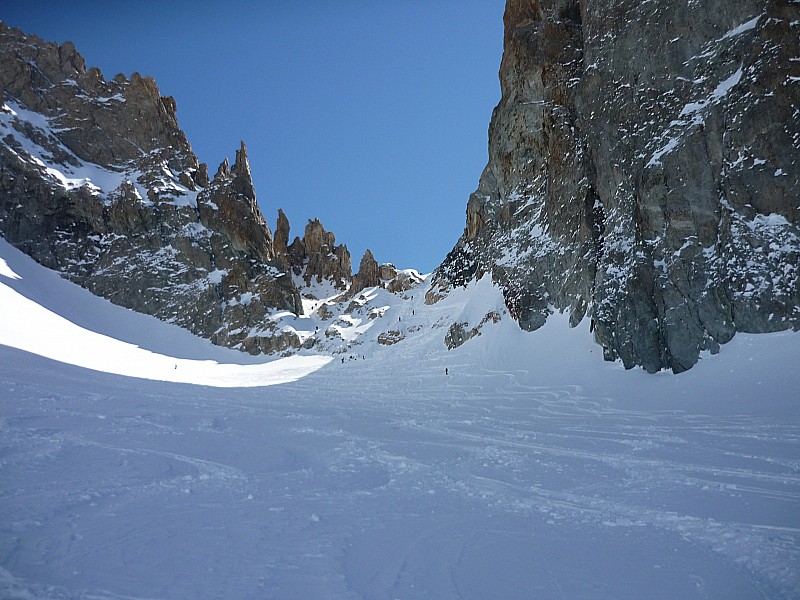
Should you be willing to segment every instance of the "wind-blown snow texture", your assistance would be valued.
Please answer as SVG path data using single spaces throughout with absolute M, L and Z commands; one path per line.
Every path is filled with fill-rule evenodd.
M 332 362 L 293 382 L 258 388 L 220 388 L 164 382 L 156 368 L 147 380 L 89 370 L 38 356 L 72 342 L 76 353 L 119 364 L 116 346 L 97 347 L 97 336 L 62 338 L 89 329 L 160 354 L 188 369 L 191 360 L 242 361 L 255 368 L 253 357 L 220 348 L 155 319 L 121 309 L 63 281 L 3 242 L 0 246 L 0 288 L 4 302 L 15 294 L 15 313 L 0 310 L 0 479 L 0 597 L 61 599 L 184 598 L 796 598 L 800 593 L 800 422 L 797 405 L 800 376 L 794 362 L 800 347 L 797 334 L 737 335 L 720 356 L 704 356 L 693 370 L 678 376 L 624 371 L 620 365 L 606 363 L 582 326 L 568 330 L 563 316 L 530 335 L 507 319 L 480 323 L 488 312 L 504 310 L 502 295 L 486 278 L 432 306 L 423 306 L 421 292 L 404 301 L 390 294 L 383 313 L 406 339 L 390 348 L 366 341 L 359 359 Z M 34 310 L 54 315 L 48 337 L 23 352 L 6 333 L 15 320 L 29 320 Z M 447 352 L 441 342 L 444 315 L 453 315 L 480 334 L 463 346 Z M 261 384 L 277 383 L 265 372 Z

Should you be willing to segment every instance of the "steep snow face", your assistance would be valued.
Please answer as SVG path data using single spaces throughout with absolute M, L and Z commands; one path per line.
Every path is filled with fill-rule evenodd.
M 654 371 L 669 367 L 678 373 L 692 366 L 703 351 L 715 352 L 738 331 L 763 332 L 800 328 L 800 241 L 798 191 L 800 187 L 800 62 L 800 9 L 796 3 L 747 0 L 711 0 L 702 3 L 593 1 L 587 2 L 508 0 L 505 19 L 505 49 L 500 75 L 503 97 L 494 112 L 489 132 L 489 161 L 475 193 L 469 198 L 465 233 L 435 274 L 431 303 L 453 288 L 488 274 L 503 288 L 507 307 L 525 330 L 540 328 L 554 309 L 569 311 L 574 325 L 587 315 L 607 357 Z
M 273 361 L 216 346 L 172 325 L 115 306 L 62 279 L 0 241 L 0 514 L 0 596 L 4 598 L 343 598 L 708 598 L 796 598 L 800 593 L 800 489 L 797 448 L 800 426 L 798 407 L 800 336 L 789 332 L 736 336 L 718 356 L 703 355 L 697 367 L 680 375 L 646 375 L 603 360 L 584 323 L 569 329 L 567 315 L 555 314 L 537 332 L 523 332 L 507 315 L 502 291 L 486 276 L 429 307 L 416 290 L 405 299 L 375 287 L 362 292 L 369 324 L 360 344 L 334 358 L 302 349 L 300 355 Z M 453 321 L 475 336 L 450 351 L 442 341 Z

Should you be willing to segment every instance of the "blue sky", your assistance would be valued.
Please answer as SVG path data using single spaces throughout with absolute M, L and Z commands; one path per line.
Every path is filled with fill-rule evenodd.
M 30 0 L 3 7 L 0 16 L 5 22 L 51 41 L 73 41 L 90 66 L 98 66 L 107 78 L 136 71 L 154 77 L 163 94 L 176 97 L 179 122 L 200 160 L 213 172 L 226 155 L 232 160 L 240 139 L 246 141 L 259 203 L 273 229 L 278 207 L 286 211 L 294 235 L 301 234 L 307 219 L 317 217 L 351 250 L 355 271 L 363 251 L 369 247 L 379 261 L 429 271 L 438 265 L 463 231 L 466 202 L 487 160 L 487 124 L 500 95 L 497 74 L 502 52 L 503 0 L 318 0 L 255 2 L 85 2 L 55 3 Z

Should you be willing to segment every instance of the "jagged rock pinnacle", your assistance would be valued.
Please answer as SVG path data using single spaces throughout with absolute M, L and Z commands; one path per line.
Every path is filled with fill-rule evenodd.
M 359 270 L 357 274 L 353 276 L 353 282 L 349 291 L 349 295 L 354 295 L 369 287 L 378 286 L 380 283 L 380 271 L 379 266 L 372 253 L 368 248 L 361 259 L 359 266 Z
M 210 184 L 210 180 L 208 171 L 208 167 L 206 163 L 200 163 L 198 168 L 194 175 L 194 179 L 197 184 L 202 187 L 206 188 Z
M 279 209 L 273 243 L 276 257 L 285 267 L 290 267 L 290 260 L 288 254 L 288 245 L 290 226 L 288 219 L 281 208 Z
M 247 149 L 244 141 L 240 141 L 240 149 L 236 151 L 236 155 L 234 165 L 231 171 L 233 175 L 245 175 L 250 176 L 250 167 L 247 154 Z
M 240 149 L 236 153 L 236 157 L 233 168 L 231 170 L 231 174 L 234 178 L 233 183 L 233 189 L 240 194 L 255 202 L 255 191 L 252 179 L 245 143 L 241 141 Z
M 221 180 L 230 177 L 230 172 L 229 163 L 226 157 L 221 164 L 220 164 L 214 177 L 214 181 Z

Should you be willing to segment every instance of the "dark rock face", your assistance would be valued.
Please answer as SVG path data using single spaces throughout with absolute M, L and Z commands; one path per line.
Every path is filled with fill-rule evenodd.
M 5 238 L 44 265 L 117 304 L 175 323 L 217 343 L 253 352 L 270 352 L 300 345 L 297 337 L 277 331 L 269 317 L 271 310 L 302 312 L 299 292 L 275 255 L 271 233 L 256 203 L 246 151 L 243 143 L 232 168 L 225 161 L 211 182 L 205 165 L 199 164 L 177 122 L 175 100 L 161 96 L 154 80 L 134 74 L 129 80 L 120 74 L 108 83 L 97 69 L 88 69 L 72 44 L 51 44 L 0 24 L 0 84 L 4 92 L 0 123 L 0 231 Z
M 349 283 L 352 276 L 350 253 L 344 245 L 336 245 L 334 232 L 326 231 L 318 219 L 309 220 L 305 228 L 303 242 L 307 262 L 304 276 L 309 283 L 314 277 L 319 281 L 326 279 L 333 281 L 336 287 L 340 289 L 345 289 Z
M 620 358 L 626 367 L 640 365 L 651 372 L 668 367 L 678 373 L 694 365 L 703 349 L 715 352 L 737 332 L 766 332 L 800 327 L 798 199 L 800 177 L 800 62 L 800 4 L 786 0 L 712 0 L 702 3 L 553 0 L 508 0 L 505 15 L 505 49 L 500 72 L 502 95 L 489 128 L 489 161 L 476 191 L 468 200 L 465 233 L 435 274 L 427 300 L 433 303 L 451 288 L 488 274 L 502 287 L 508 309 L 523 329 L 538 329 L 553 309 L 569 311 L 573 325 L 589 314 L 595 337 L 610 360 Z

